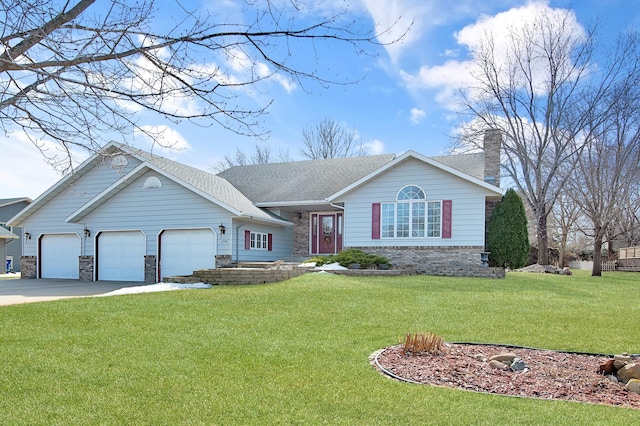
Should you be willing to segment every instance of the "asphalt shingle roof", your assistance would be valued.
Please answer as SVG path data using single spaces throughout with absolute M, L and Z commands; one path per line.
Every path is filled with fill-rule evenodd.
M 273 216 L 255 206 L 252 202 L 228 181 L 211 173 L 164 158 L 151 153 L 127 146 L 119 146 L 123 151 L 128 152 L 152 164 L 167 173 L 173 176 L 234 209 L 251 216 L 262 216 L 271 218 Z
M 433 157 L 429 157 L 432 159 L 480 180 L 484 180 L 484 163 L 485 161 L 484 152 L 479 153 L 459 154 Z
M 255 203 L 323 200 L 353 183 L 391 161 L 396 157 L 392 154 L 385 155 L 339 158 L 256 165 L 238 166 L 232 167 L 218 174 L 218 176 L 227 180 Z

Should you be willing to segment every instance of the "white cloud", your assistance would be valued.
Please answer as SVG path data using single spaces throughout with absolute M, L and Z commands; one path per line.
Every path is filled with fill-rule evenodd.
M 45 157 L 56 157 L 60 160 L 64 159 L 65 155 L 56 144 L 49 142 L 42 142 L 41 151 L 21 131 L 0 137 L 0 148 L 2 152 L 3 163 L 0 169 L 0 198 L 8 198 L 27 197 L 35 199 L 59 180 L 62 176 L 52 165 L 48 163 Z M 82 157 L 82 154 L 76 154 L 75 157 Z
M 449 2 L 444 2 L 440 0 L 359 0 L 376 25 L 377 37 L 383 43 L 388 43 L 405 34 L 400 41 L 395 43 L 386 45 L 385 48 L 393 63 L 397 64 L 402 55 L 414 49 L 421 49 L 415 44 L 419 41 L 425 40 L 427 34 L 437 28 L 460 20 L 466 17 L 476 16 L 484 11 L 496 8 L 495 2 L 479 2 L 475 0 L 460 0 Z M 519 0 L 503 0 L 503 2 L 514 2 Z
M 186 150 L 191 148 L 190 144 L 187 141 L 177 130 L 171 128 L 166 125 L 147 125 L 141 127 L 142 130 L 136 129 L 135 135 L 141 138 L 150 150 L 159 150 L 161 151 L 160 155 L 171 157 L 177 151 Z M 153 135 L 154 139 L 149 135 Z
M 374 140 L 363 143 L 363 146 L 368 155 L 376 155 L 383 154 L 385 150 L 385 147 L 383 142 L 379 140 L 375 139 L 377 140 Z
M 410 119 L 413 124 L 417 124 L 421 121 L 426 117 L 426 113 L 424 110 L 413 107 L 410 112 L 411 116 Z
M 510 9 L 492 16 L 486 15 L 481 16 L 476 22 L 463 28 L 454 34 L 458 46 L 469 52 L 474 52 L 481 48 L 487 34 L 491 34 L 493 39 L 492 51 L 499 71 L 506 72 L 510 46 L 510 42 L 513 38 L 510 33 L 517 33 L 526 26 L 531 26 L 536 18 L 542 14 L 546 15 L 552 23 L 558 22 L 558 26 L 568 10 L 549 7 L 546 1 L 534 1 L 523 6 Z M 452 110 L 456 109 L 455 95 L 459 90 L 472 88 L 476 82 L 473 76 L 475 64 L 472 57 L 466 60 L 449 60 L 440 65 L 423 65 L 416 74 L 400 70 L 400 75 L 409 90 L 437 90 L 436 100 L 445 107 Z M 577 21 L 575 15 L 570 14 L 568 24 L 572 30 L 573 37 L 577 40 L 584 36 L 584 29 Z M 532 74 L 541 78 L 533 83 L 542 90 L 545 84 L 544 77 L 549 74 L 543 71 L 546 63 L 541 61 L 532 65 L 541 69 L 539 71 Z M 447 49 L 444 56 L 448 56 L 452 49 Z

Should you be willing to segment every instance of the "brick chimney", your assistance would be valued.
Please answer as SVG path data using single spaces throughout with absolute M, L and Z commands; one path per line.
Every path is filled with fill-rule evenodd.
M 502 139 L 501 131 L 497 129 L 490 129 L 485 131 L 483 145 L 485 158 L 484 163 L 484 181 L 498 187 L 500 186 L 500 154 Z

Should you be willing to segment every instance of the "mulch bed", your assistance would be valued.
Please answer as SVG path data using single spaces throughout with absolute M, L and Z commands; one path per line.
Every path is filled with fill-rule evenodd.
M 624 383 L 616 383 L 597 372 L 598 367 L 611 358 L 606 356 L 573 354 L 554 351 L 493 345 L 455 344 L 447 344 L 447 349 L 444 353 L 435 355 L 403 355 L 401 345 L 384 349 L 372 355 L 372 365 L 379 370 L 402 380 L 418 383 L 494 394 L 545 399 L 555 399 L 616 406 L 625 408 L 640 409 L 640 394 L 627 391 L 624 387 Z M 514 353 L 525 362 L 528 368 L 524 371 L 518 372 L 494 369 L 486 362 L 477 359 L 478 353 L 488 357 L 507 352 Z M 637 357 L 630 362 L 640 362 Z

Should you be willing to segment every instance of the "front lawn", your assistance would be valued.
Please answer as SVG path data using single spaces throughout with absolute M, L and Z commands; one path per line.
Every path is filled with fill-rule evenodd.
M 369 366 L 368 357 L 375 350 L 395 344 L 407 332 L 433 332 L 449 340 L 515 344 L 544 348 L 609 353 L 640 353 L 640 275 L 632 273 L 607 273 L 598 279 L 585 274 L 562 276 L 510 273 L 505 280 L 430 277 L 358 278 L 311 273 L 283 283 L 71 300 L 0 307 L 0 424 L 172 424 L 535 424 L 636 424 L 640 411 L 577 403 L 505 397 L 396 382 L 380 375 Z

